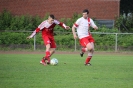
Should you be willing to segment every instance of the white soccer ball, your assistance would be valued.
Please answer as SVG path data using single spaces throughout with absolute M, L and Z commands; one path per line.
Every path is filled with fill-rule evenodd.
M 57 65 L 58 64 L 58 60 L 56 58 L 52 58 L 50 62 L 51 65 Z

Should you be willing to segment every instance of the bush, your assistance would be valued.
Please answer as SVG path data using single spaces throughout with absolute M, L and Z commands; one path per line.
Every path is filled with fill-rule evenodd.
M 0 30 L 10 30 L 17 31 L 15 30 L 19 31 L 17 30 L 21 31 L 20 30 L 26 31 L 30 31 L 35 29 L 41 22 L 42 21 L 40 17 L 38 16 L 23 15 L 21 16 L 13 16 L 9 11 L 5 10 L 1 13 L 0 14 Z
M 26 37 L 30 34 L 28 33 L 24 33 L 10 32 L 1 32 L 0 35 L 0 45 L 4 45 L 17 44 L 33 44 L 33 40 L 32 39 L 28 41 L 27 42 Z
M 118 29 L 120 29 L 120 32 L 133 32 L 133 13 L 129 16 L 124 17 L 123 15 L 120 15 L 120 17 L 116 17 L 115 23 L 115 27 Z
M 24 44 L 33 45 L 33 39 L 27 41 L 26 38 L 26 37 L 30 35 L 32 33 L 20 32 L 13 32 L 14 31 L 31 31 L 35 30 L 35 29 L 43 20 L 47 18 L 48 14 L 46 14 L 46 15 L 43 19 L 38 16 L 31 16 L 27 15 L 17 16 L 12 15 L 9 11 L 5 10 L 4 9 L 2 13 L 0 13 L 0 29 L 1 31 L 3 30 L 8 32 L 1 32 L 0 33 L 0 45 L 7 45 L 7 46 L 11 44 Z M 55 28 L 55 38 L 57 45 L 61 47 L 62 49 L 66 48 L 70 48 L 74 46 L 75 42 L 75 41 L 73 38 L 73 36 L 71 30 L 69 30 L 67 31 L 62 28 L 63 27 L 57 26 Z M 117 30 L 120 28 L 122 32 L 125 32 L 125 30 L 121 27 L 123 22 L 128 29 L 129 29 L 128 32 L 133 32 L 133 18 L 130 17 L 126 18 L 126 19 L 121 16 L 115 21 L 115 28 L 113 29 L 106 28 L 105 26 L 100 27 L 98 30 L 93 30 L 91 27 L 90 30 L 91 32 L 95 32 L 112 33 L 118 33 L 121 31 Z M 93 36 L 96 42 L 95 43 L 96 46 L 115 46 L 115 35 L 97 34 L 93 34 Z M 132 38 L 133 36 L 131 35 L 118 35 L 118 45 L 122 45 L 120 46 L 125 47 L 132 46 L 133 44 Z M 75 13 L 72 18 L 73 19 L 67 18 L 63 18 L 59 20 L 62 22 L 63 22 L 69 26 L 72 27 L 73 23 L 80 17 L 82 16 L 76 13 Z M 43 41 L 41 37 L 41 34 L 37 34 L 36 39 L 36 44 L 41 45 L 43 45 Z M 79 46 L 79 42 L 77 42 L 78 47 Z M 11 32 L 9 31 L 13 31 Z

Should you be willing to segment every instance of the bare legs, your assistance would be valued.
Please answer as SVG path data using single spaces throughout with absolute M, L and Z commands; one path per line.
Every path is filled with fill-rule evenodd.
M 85 62 L 85 66 L 86 65 L 90 64 L 89 65 L 91 64 L 89 63 L 93 55 L 94 49 L 94 44 L 95 43 L 91 42 L 87 44 L 86 47 L 87 48 L 82 48 L 82 51 L 83 53 L 88 51 L 88 55 Z
M 55 48 L 50 48 L 50 44 L 47 44 L 46 47 L 45 55 L 42 60 L 41 63 L 42 61 L 44 65 L 45 62 L 48 64 L 50 64 L 50 56 L 52 56 L 55 52 Z M 47 61 L 48 62 L 46 62 L 46 61 Z

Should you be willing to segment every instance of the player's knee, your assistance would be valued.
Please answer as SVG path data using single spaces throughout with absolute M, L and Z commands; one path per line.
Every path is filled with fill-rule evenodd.
M 55 53 L 55 49 L 53 49 L 52 52 L 52 54 Z
M 55 53 L 55 50 L 52 52 Z
M 94 50 L 93 47 L 89 46 L 91 47 L 88 47 L 89 52 L 90 51 L 93 51 Z

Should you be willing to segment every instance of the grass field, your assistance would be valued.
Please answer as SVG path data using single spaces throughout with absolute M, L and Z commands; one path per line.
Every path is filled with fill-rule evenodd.
M 59 64 L 56 66 L 44 66 L 40 64 L 39 63 L 39 62 L 43 56 L 43 54 L 0 54 L 0 88 L 133 88 L 133 55 L 122 55 L 116 54 L 118 55 L 108 54 L 98 54 L 94 55 L 92 60 L 91 61 L 92 66 L 84 66 L 84 64 L 85 56 L 81 58 L 78 54 L 54 54 L 51 58 L 55 57 L 59 60 Z

